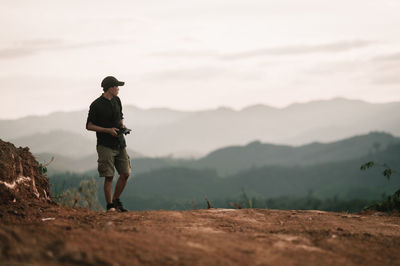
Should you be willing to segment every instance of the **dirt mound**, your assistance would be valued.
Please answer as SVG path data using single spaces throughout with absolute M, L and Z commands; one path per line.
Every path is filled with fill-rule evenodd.
M 11 143 L 0 140 L 0 205 L 6 205 L 12 202 L 20 204 L 28 204 L 32 202 L 32 200 L 38 200 L 47 202 L 51 202 L 49 183 L 48 179 L 44 175 L 40 173 L 39 166 L 36 160 L 27 147 L 25 148 L 17 148 Z

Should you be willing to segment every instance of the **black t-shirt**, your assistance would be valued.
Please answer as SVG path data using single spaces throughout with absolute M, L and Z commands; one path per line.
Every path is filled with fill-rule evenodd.
M 102 95 L 91 103 L 89 111 L 86 125 L 87 127 L 88 122 L 92 122 L 94 125 L 106 128 L 122 128 L 121 120 L 123 119 L 122 106 L 120 99 L 116 96 L 109 100 Z M 125 136 L 122 134 L 117 137 L 115 137 L 107 133 L 96 132 L 97 140 L 97 145 L 101 145 L 114 149 L 126 148 Z

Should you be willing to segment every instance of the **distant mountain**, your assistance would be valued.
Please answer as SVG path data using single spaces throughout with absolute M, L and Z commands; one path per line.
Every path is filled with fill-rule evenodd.
M 83 157 L 70 157 L 54 153 L 43 152 L 34 154 L 35 158 L 41 163 L 49 162 L 53 157 L 54 159 L 47 168 L 48 168 L 48 173 L 51 174 L 58 172 L 63 172 L 82 173 L 91 170 L 94 175 L 97 175 L 97 170 L 92 170 L 97 168 L 97 157 L 95 145 L 90 148 L 90 154 Z M 135 160 L 143 157 L 143 155 L 128 148 L 127 152 L 131 158 Z
M 85 128 L 88 110 L 81 110 L 83 111 L 65 112 L 56 112 L 46 116 L 30 116 L 14 120 L 0 120 L 0 129 L 1 137 L 5 139 L 14 139 L 39 133 L 45 133 L 59 130 L 71 132 L 87 136 L 93 136 L 93 132 L 88 132 Z M 157 108 L 146 110 L 137 108 L 133 106 L 124 106 L 123 111 L 125 118 L 126 125 L 132 128 L 140 127 L 158 127 L 158 126 L 172 123 L 189 116 L 192 112 L 186 112 L 176 111 L 165 108 Z
M 38 161 L 43 164 L 50 162 L 51 158 L 55 158 L 54 159 L 47 168 L 48 168 L 48 174 L 51 175 L 56 172 L 66 172 L 81 173 L 93 169 L 97 168 L 97 154 L 92 154 L 78 159 L 65 156 L 57 154 L 47 153 L 41 153 L 37 154 L 33 154 Z
M 317 164 L 308 166 L 299 166 L 295 167 L 283 166 L 267 166 L 245 170 L 230 177 L 224 183 L 226 190 L 233 194 L 239 195 L 242 190 L 246 191 L 249 195 L 271 197 L 290 196 L 305 196 L 310 193 L 319 198 L 331 198 L 335 197 L 351 199 L 352 198 L 375 199 L 380 199 L 383 193 L 392 194 L 400 187 L 400 180 L 397 176 L 393 176 L 389 182 L 382 174 L 383 169 L 376 168 L 364 172 L 360 170 L 360 166 L 368 161 L 373 160 L 380 163 L 385 162 L 382 159 L 388 151 L 382 151 L 373 156 L 365 156 L 360 158 L 335 162 Z M 391 166 L 396 168 L 400 163 L 400 144 L 394 144 L 388 148 L 396 153 L 391 154 Z
M 129 147 L 151 156 L 162 156 L 183 154 L 189 157 L 198 157 L 218 148 L 235 145 L 244 145 L 255 140 L 272 144 L 301 145 L 313 142 L 330 142 L 373 131 L 383 131 L 400 137 L 400 103 L 373 104 L 355 100 L 337 98 L 332 100 L 316 101 L 292 105 L 281 109 L 261 105 L 251 106 L 238 111 L 229 108 L 192 112 L 177 111 L 163 108 L 145 110 L 130 106 L 124 106 L 125 124 L 134 130 L 132 134 L 127 137 Z M 41 117 L 30 117 L 14 120 L 0 120 L 0 134 L 1 138 L 8 141 L 40 133 L 46 133 L 57 130 L 72 132 L 95 141 L 95 134 L 85 130 L 87 110 L 67 113 L 56 113 Z M 34 142 L 25 144 L 31 147 Z M 58 140 L 50 137 L 48 141 Z
M 341 99 L 336 99 L 329 101 L 322 101 L 303 104 L 293 105 L 283 109 L 261 108 L 248 108 L 242 111 L 236 111 L 228 109 L 219 109 L 212 111 L 199 112 L 168 126 L 162 127 L 163 131 L 154 140 L 158 150 L 176 150 L 196 146 L 203 151 L 207 151 L 232 145 L 243 145 L 252 141 L 257 140 L 268 143 L 294 145 L 299 145 L 316 141 L 334 141 L 373 131 L 384 131 L 396 135 L 400 135 L 400 103 L 390 104 L 370 104 L 358 101 L 353 101 Z M 141 144 L 145 144 L 147 139 L 142 139 Z
M 176 159 L 171 157 L 157 158 L 135 158 L 132 163 L 135 174 L 139 174 L 172 167 L 205 170 L 209 169 L 215 170 L 219 177 L 227 177 L 249 169 L 267 166 L 275 166 L 279 167 L 283 166 L 292 167 L 308 166 L 325 163 L 334 163 L 357 159 L 367 156 L 372 156 L 382 151 L 395 144 L 400 143 L 400 139 L 386 133 L 378 132 L 373 132 L 365 135 L 356 136 L 346 139 L 334 142 L 326 143 L 313 143 L 297 147 L 284 145 L 277 145 L 258 142 L 253 142 L 243 146 L 232 146 L 216 150 L 205 156 L 199 159 Z M 89 175 L 96 175 L 96 170 L 93 168 Z M 386 158 L 385 162 L 390 162 L 390 158 Z
M 45 133 L 39 133 L 18 138 L 10 140 L 17 146 L 26 146 L 30 147 L 31 152 L 35 154 L 40 153 L 57 153 L 61 154 L 66 157 L 78 158 L 82 158 L 87 156 L 93 152 L 95 148 L 96 144 L 94 140 L 83 136 L 79 134 L 66 131 L 58 130 Z
M 133 204 L 139 197 L 157 202 L 174 201 L 203 202 L 206 196 L 212 201 L 217 199 L 227 201 L 243 197 L 244 193 L 250 198 L 256 197 L 256 201 L 269 198 L 284 197 L 294 198 L 299 197 L 316 197 L 322 199 L 329 199 L 333 201 L 340 199 L 360 199 L 377 200 L 381 198 L 383 194 L 393 194 L 400 186 L 399 170 L 400 160 L 400 143 L 389 143 L 387 147 L 374 145 L 375 150 L 368 154 L 355 158 L 348 159 L 317 163 L 310 165 L 268 165 L 244 169 L 222 179 L 215 169 L 194 169 L 183 165 L 167 166 L 161 166 L 166 160 L 158 162 L 162 168 L 156 168 L 137 174 L 129 180 L 122 199 L 129 205 Z M 360 171 L 360 166 L 369 161 L 380 163 L 385 163 L 395 171 L 389 182 L 382 174 L 383 169 L 378 167 L 364 171 Z M 364 138 L 376 137 L 375 134 L 348 139 L 342 142 L 327 144 L 329 146 L 344 149 L 347 143 L 354 149 L 358 149 L 353 143 L 361 143 Z M 57 186 L 61 186 L 65 182 L 71 182 L 71 174 L 60 173 L 56 175 L 50 175 L 50 181 Z M 99 189 L 101 198 L 103 196 L 101 185 Z M 384 133 L 378 138 L 385 139 Z M 79 180 L 74 180 L 75 184 L 79 184 Z M 344 155 L 340 151 L 336 155 Z M 89 177 L 94 175 L 84 175 Z
M 260 197 L 269 198 L 285 196 L 292 197 L 300 197 L 311 195 L 321 198 L 362 199 L 379 199 L 383 193 L 392 194 L 400 187 L 400 179 L 398 175 L 394 175 L 389 182 L 382 174 L 382 169 L 376 168 L 365 171 L 360 171 L 360 166 L 364 163 L 371 160 L 376 162 L 385 163 L 397 170 L 400 163 L 400 143 L 390 145 L 385 149 L 369 155 L 354 159 L 303 166 L 269 166 L 257 167 L 245 170 L 223 179 L 219 178 L 215 171 L 202 169 L 190 169 L 182 167 L 172 167 L 155 170 L 137 175 L 132 183 L 128 184 L 124 198 L 128 201 L 132 195 L 150 198 L 154 197 L 193 200 L 203 200 L 206 195 L 211 199 L 225 199 L 238 197 L 244 192 L 250 197 Z
M 390 145 L 396 143 L 400 143 L 400 139 L 386 133 L 374 132 L 366 135 L 356 136 L 346 139 L 334 142 L 326 143 L 313 143 L 296 147 L 281 145 L 266 144 L 256 141 L 244 146 L 233 146 L 217 150 L 196 161 L 196 165 L 200 168 L 209 168 L 216 169 L 220 175 L 230 175 L 242 170 L 254 167 L 258 167 L 268 165 L 295 166 L 304 166 L 322 163 L 344 161 L 362 157 L 385 149 Z

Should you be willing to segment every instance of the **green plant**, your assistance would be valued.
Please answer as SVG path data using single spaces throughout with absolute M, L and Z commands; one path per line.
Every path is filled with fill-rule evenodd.
M 47 167 L 48 166 L 53 162 L 54 158 L 53 156 L 50 161 L 46 163 L 43 164 L 38 162 L 37 160 L 36 162 L 38 165 L 40 174 L 44 174 L 43 175 L 47 173 L 48 170 Z
M 388 196 L 386 200 L 382 202 L 378 202 L 371 205 L 366 206 L 364 209 L 365 210 L 373 210 L 385 212 L 392 212 L 395 210 L 400 211 L 400 189 L 393 194 L 394 195 Z
M 44 174 L 43 175 L 47 173 L 47 167 L 37 161 L 36 160 L 37 166 L 38 164 L 40 174 Z
M 246 192 L 244 188 L 242 188 L 242 191 L 239 203 L 231 203 L 231 206 L 233 206 L 239 209 L 246 208 L 255 208 L 255 204 L 256 200 L 253 196 L 253 198 L 249 198 L 249 197 Z
M 66 189 L 66 184 L 65 179 L 61 185 L 57 184 L 53 185 L 54 184 L 49 185 L 51 186 L 51 190 L 52 198 L 55 202 L 60 203 L 60 199 L 62 194 Z
M 400 189 L 394 193 L 394 194 L 387 197 L 387 199 L 382 202 L 378 202 L 371 205 L 366 206 L 363 210 L 374 210 L 387 212 L 391 212 L 395 210 L 400 211 Z M 370 161 L 360 166 L 362 167 L 359 168 L 363 171 L 373 167 L 378 167 L 383 168 L 383 170 L 382 175 L 387 178 L 388 182 L 393 174 L 398 174 L 398 172 L 394 170 L 387 165 L 386 164 L 382 164 L 371 161 Z
M 79 183 L 79 187 L 75 188 L 68 189 L 61 193 L 57 197 L 57 202 L 63 206 L 72 207 L 80 207 L 87 208 L 95 210 L 101 210 L 102 208 L 99 202 L 97 195 L 97 184 L 95 178 L 83 180 Z
M 395 173 L 397 173 L 397 171 L 391 169 L 388 165 L 384 164 L 377 163 L 372 161 L 370 161 L 366 163 L 362 165 L 361 164 L 360 170 L 366 170 L 373 167 L 379 167 L 384 169 L 382 173 L 384 177 L 386 177 L 389 181 L 390 179 L 390 177 Z

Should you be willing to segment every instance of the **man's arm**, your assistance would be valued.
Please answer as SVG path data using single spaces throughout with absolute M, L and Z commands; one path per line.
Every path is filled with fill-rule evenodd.
M 118 135 L 118 130 L 120 129 L 114 128 L 106 128 L 98 126 L 89 121 L 87 124 L 86 129 L 92 131 L 105 133 L 110 134 L 115 137 L 119 136 Z
M 116 128 L 106 128 L 98 126 L 93 123 L 97 121 L 96 116 L 96 106 L 94 101 L 90 106 L 87 120 L 86 125 L 86 129 L 92 131 L 106 133 L 116 137 L 118 136 L 118 129 Z

